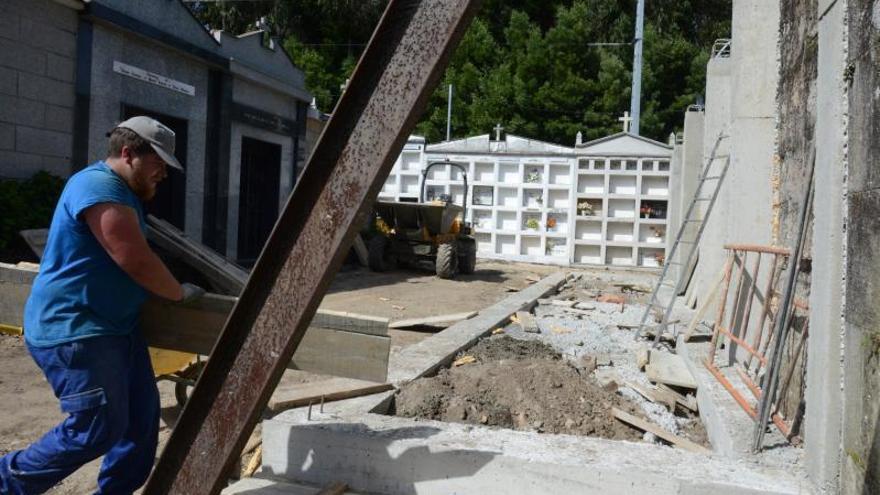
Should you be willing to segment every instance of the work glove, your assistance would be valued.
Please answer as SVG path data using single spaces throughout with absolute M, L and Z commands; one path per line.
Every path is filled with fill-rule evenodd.
M 202 288 L 196 285 L 189 283 L 182 283 L 181 286 L 183 290 L 183 297 L 178 302 L 183 304 L 192 302 L 199 299 L 205 295 L 206 291 Z

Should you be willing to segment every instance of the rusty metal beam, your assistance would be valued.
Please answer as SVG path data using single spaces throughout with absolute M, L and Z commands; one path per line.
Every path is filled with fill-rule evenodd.
M 476 12 L 480 0 L 391 0 L 330 120 L 320 138 L 299 183 L 289 199 L 215 347 L 205 369 L 145 489 L 145 495 L 172 494 L 189 495 L 218 493 L 225 483 L 224 470 L 240 452 L 290 360 L 356 232 L 365 219 L 372 202 L 441 77 L 451 55 Z

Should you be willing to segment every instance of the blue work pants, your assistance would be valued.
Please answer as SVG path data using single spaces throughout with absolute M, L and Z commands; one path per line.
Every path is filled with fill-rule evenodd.
M 27 346 L 33 358 L 44 373 L 60 402 L 61 411 L 68 415 L 66 419 L 26 449 L 9 453 L 0 459 L 0 495 L 42 494 L 85 464 L 104 455 L 98 479 L 98 494 L 117 495 L 131 494 L 145 482 L 152 467 L 157 446 L 160 408 L 159 397 L 146 345 L 138 331 L 128 336 L 104 336 L 88 338 L 47 348 Z

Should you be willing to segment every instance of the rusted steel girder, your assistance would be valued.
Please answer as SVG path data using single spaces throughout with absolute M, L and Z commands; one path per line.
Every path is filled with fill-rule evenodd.
M 372 202 L 435 89 L 451 56 L 476 12 L 480 0 L 391 0 L 330 120 L 315 147 L 307 167 L 282 212 L 236 306 L 230 315 L 203 373 L 145 489 L 145 495 L 172 494 L 189 495 L 218 493 L 224 485 L 225 467 L 238 456 L 306 330 L 358 227 L 363 224 Z

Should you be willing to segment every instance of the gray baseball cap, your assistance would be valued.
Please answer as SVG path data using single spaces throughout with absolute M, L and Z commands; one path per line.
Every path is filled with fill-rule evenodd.
M 170 166 L 184 172 L 184 168 L 174 156 L 175 146 L 175 133 L 169 128 L 158 121 L 149 117 L 143 116 L 136 116 L 118 124 L 116 128 L 123 128 L 131 130 L 150 143 L 155 152 Z

